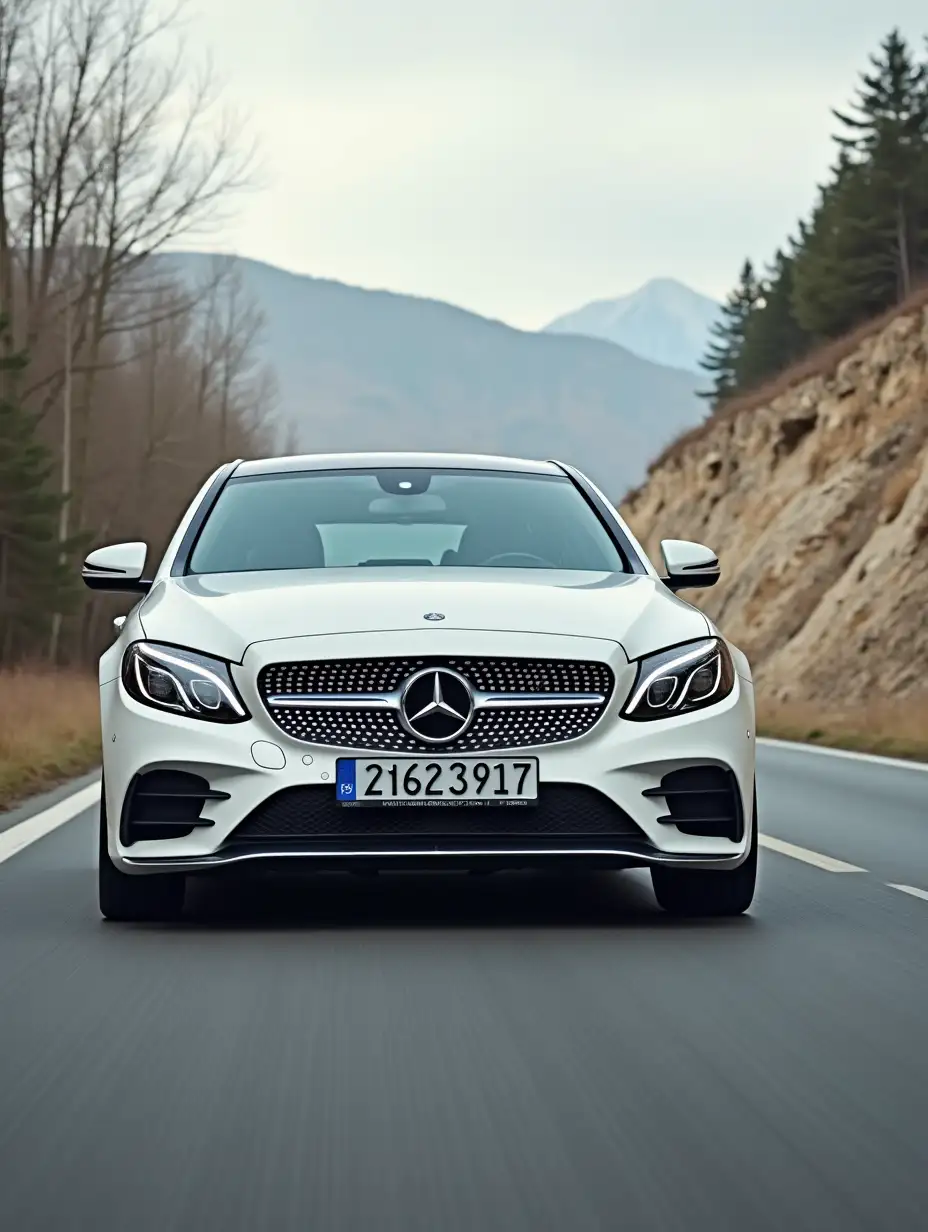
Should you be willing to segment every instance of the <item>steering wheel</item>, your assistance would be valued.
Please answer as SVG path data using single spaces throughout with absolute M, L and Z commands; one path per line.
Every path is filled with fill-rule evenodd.
M 539 567 L 548 568 L 556 568 L 553 562 L 532 553 L 512 551 L 499 553 L 492 556 L 481 562 L 481 566 L 488 566 L 507 561 L 513 562 L 528 561 Z

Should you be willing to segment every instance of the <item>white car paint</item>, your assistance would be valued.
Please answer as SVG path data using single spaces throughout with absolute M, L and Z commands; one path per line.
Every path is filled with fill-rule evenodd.
M 378 636 L 391 631 L 422 629 L 423 613 L 436 609 L 443 613 L 442 629 L 485 630 L 601 638 L 620 642 L 631 659 L 680 641 L 708 636 L 709 625 L 704 614 L 671 593 L 656 579 L 642 575 L 600 574 L 497 568 L 451 569 L 389 567 L 360 570 L 354 568 L 215 575 L 161 580 L 143 602 L 138 615 L 145 636 L 151 640 L 177 642 L 176 630 L 183 629 L 189 645 L 238 663 L 252 643 L 343 632 Z
M 638 656 L 718 633 L 702 612 L 670 592 L 616 511 L 611 510 L 646 565 L 638 575 L 507 569 L 372 568 L 243 573 L 193 577 L 171 576 L 171 566 L 212 476 L 186 513 L 154 575 L 152 590 L 133 608 L 100 665 L 108 853 L 118 869 L 131 874 L 209 867 L 222 856 L 223 843 L 247 814 L 269 796 L 290 786 L 334 784 L 335 760 L 358 751 L 318 746 L 291 738 L 272 720 L 259 695 L 255 679 L 265 664 L 325 659 L 433 656 L 486 656 L 596 660 L 610 665 L 617 685 L 601 718 L 588 733 L 575 740 L 518 750 L 539 758 L 541 783 L 576 784 L 594 788 L 628 812 L 653 846 L 644 863 L 725 869 L 737 867 L 751 848 L 755 756 L 754 697 L 748 660 L 730 645 L 737 672 L 730 695 L 701 710 L 651 722 L 632 722 L 618 714 L 633 688 Z M 119 677 L 126 648 L 140 639 L 171 644 L 224 659 L 252 717 L 245 723 L 221 725 L 153 709 L 129 697 Z M 156 767 L 198 772 L 229 799 L 207 801 L 203 814 L 215 824 L 177 838 L 120 843 L 119 818 L 132 777 Z M 739 840 L 686 834 L 658 819 L 668 812 L 664 799 L 641 795 L 673 769 L 703 764 L 727 767 L 734 773 L 745 812 L 744 836 Z M 355 455 L 304 460 L 304 467 L 359 465 Z M 605 842 L 576 853 L 622 857 L 623 845 Z M 425 623 L 424 614 L 437 610 L 446 616 L 440 624 Z M 449 457 L 428 455 L 425 465 L 449 465 Z M 533 851 L 529 837 L 512 851 Z M 493 466 L 498 461 L 481 458 L 470 465 Z M 283 460 L 298 470 L 301 460 Z

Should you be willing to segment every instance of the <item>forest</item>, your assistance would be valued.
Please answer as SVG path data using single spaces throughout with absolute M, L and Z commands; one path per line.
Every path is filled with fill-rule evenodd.
M 809 213 L 761 271 L 751 259 L 745 260 L 717 323 L 703 365 L 711 380 L 704 394 L 714 409 L 738 396 L 749 394 L 835 339 L 908 299 L 928 280 L 928 44 L 918 52 L 894 29 L 871 56 L 848 105 L 834 110 L 834 161 Z
M 145 0 L 4 0 L 0 5 L 0 666 L 32 661 L 63 665 L 88 662 L 110 635 L 114 601 L 90 595 L 80 584 L 78 562 L 87 549 L 113 536 L 163 546 L 192 494 L 220 460 L 268 448 L 265 427 L 275 397 L 273 377 L 259 361 L 260 314 L 244 293 L 230 261 L 220 259 L 196 285 L 182 275 L 169 253 L 211 235 L 261 171 L 241 117 L 224 108 L 214 77 L 185 54 L 181 16 Z

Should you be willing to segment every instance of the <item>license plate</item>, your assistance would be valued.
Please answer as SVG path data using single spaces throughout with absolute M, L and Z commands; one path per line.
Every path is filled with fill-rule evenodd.
M 538 762 L 536 758 L 383 759 L 375 758 L 337 760 L 336 798 L 338 803 L 351 806 L 368 805 L 393 806 L 453 806 L 459 804 L 497 806 L 527 806 L 536 803 L 538 794 Z

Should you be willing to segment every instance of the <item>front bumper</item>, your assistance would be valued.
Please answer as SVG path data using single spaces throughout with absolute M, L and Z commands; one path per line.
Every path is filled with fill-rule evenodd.
M 113 862 L 126 873 L 192 872 L 255 864 L 289 866 L 298 860 L 319 868 L 521 867 L 572 864 L 597 867 L 666 866 L 731 869 L 745 860 L 750 846 L 754 781 L 754 702 L 752 684 L 739 676 L 729 698 L 704 711 L 656 722 L 632 723 L 617 716 L 633 682 L 634 670 L 617 643 L 585 638 L 445 630 L 384 635 L 344 634 L 257 644 L 232 671 L 253 719 L 237 725 L 212 724 L 154 711 L 128 697 L 117 679 L 101 686 L 108 849 Z M 269 718 L 253 683 L 265 664 L 285 660 L 421 654 L 495 655 L 603 660 L 613 668 L 617 687 L 604 715 L 586 736 L 561 744 L 516 750 L 539 759 L 540 792 L 575 801 L 591 791 L 630 821 L 621 834 L 559 834 L 532 832 L 531 810 L 521 810 L 519 833 L 487 838 L 485 823 L 474 836 L 409 833 L 392 823 L 389 834 L 329 834 L 324 841 L 237 841 L 236 830 L 283 792 L 325 803 L 329 790 L 334 808 L 337 757 L 362 755 L 355 749 L 326 748 L 291 739 Z M 154 770 L 182 771 L 202 776 L 216 797 L 205 802 L 201 816 L 211 824 L 179 837 L 124 842 L 119 825 L 127 795 L 136 777 Z M 668 773 L 694 767 L 717 767 L 729 774 L 743 815 L 743 832 L 738 839 L 686 832 L 667 821 L 667 801 L 654 792 Z

